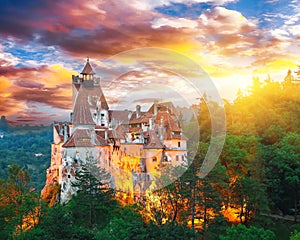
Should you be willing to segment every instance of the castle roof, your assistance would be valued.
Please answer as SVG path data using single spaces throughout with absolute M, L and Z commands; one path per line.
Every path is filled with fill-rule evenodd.
M 164 127 L 165 127 L 171 131 L 177 132 L 181 132 L 181 129 L 170 115 L 170 113 L 165 111 L 159 111 L 156 116 L 156 118 L 155 123 L 159 125 L 159 123 L 160 125 L 162 120 L 163 122 Z
M 124 123 L 128 122 L 128 117 L 130 113 L 130 111 L 126 110 L 110 110 L 109 113 L 109 119 L 112 120 L 113 120 Z
M 158 137 L 155 131 L 153 130 L 149 130 L 148 133 L 148 140 L 147 144 L 143 147 L 146 149 L 162 149 L 163 147 L 163 146 Z
M 82 124 L 87 125 L 91 125 L 95 124 L 92 117 L 90 110 L 90 107 L 88 103 L 87 99 L 84 95 L 79 93 L 76 100 L 73 112 L 73 124 L 77 125 Z
M 88 80 L 83 82 L 84 84 L 81 86 L 77 95 L 73 109 L 73 124 L 77 125 L 82 124 L 87 125 L 91 125 L 95 124 L 93 120 L 92 114 L 91 110 L 94 109 L 94 110 L 98 108 L 108 110 L 108 105 L 104 95 L 100 86 L 94 86 L 92 80 Z
M 136 111 L 133 115 L 132 113 L 132 116 L 129 122 L 129 124 L 135 124 L 144 123 L 148 123 L 150 118 L 152 117 L 152 114 L 148 112 L 144 113 L 141 113 L 141 114 L 137 119 L 136 115 Z
M 167 111 L 174 115 L 178 115 L 177 111 L 175 107 L 172 102 L 165 102 L 161 103 L 155 103 L 149 108 L 148 112 L 153 113 L 154 113 L 154 105 L 157 104 L 157 107 L 158 111 Z
M 87 58 L 87 60 L 86 64 L 83 69 L 81 73 L 81 74 L 86 75 L 93 75 L 95 74 L 89 62 L 89 58 Z
M 75 131 L 66 142 L 66 143 L 63 144 L 63 147 L 87 147 L 104 146 L 108 146 L 108 144 L 104 138 L 97 134 L 92 130 L 86 129 L 76 129 Z

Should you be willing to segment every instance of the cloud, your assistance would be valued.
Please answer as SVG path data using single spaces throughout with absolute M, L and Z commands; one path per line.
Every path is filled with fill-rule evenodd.
M 32 111 L 32 106 L 35 106 L 35 109 L 39 108 L 43 105 L 48 106 L 50 112 L 54 109 L 71 109 L 71 76 L 73 72 L 59 65 L 43 66 L 36 68 L 28 68 L 24 67 L 20 68 L 15 67 L 5 63 L 5 67 L 0 67 L 0 103 L 1 107 L 0 112 L 1 115 L 20 116 L 23 120 L 29 118 L 25 118 L 24 111 L 27 111 L 28 116 L 34 116 L 36 118 L 35 122 L 41 121 L 41 118 L 46 115 L 42 113 L 38 114 L 37 110 Z M 1 62 L 6 62 L 6 60 L 2 58 Z
M 225 35 L 238 34 L 242 34 L 249 33 L 256 29 L 256 21 L 245 18 L 240 12 L 232 10 L 227 9 L 223 7 L 216 7 L 208 10 L 204 13 L 200 15 L 199 19 L 201 23 L 202 27 L 203 27 L 210 31 L 211 33 L 219 35 L 221 34 Z
M 179 3 L 187 5 L 190 5 L 196 3 L 204 3 L 208 4 L 221 6 L 231 2 L 235 2 L 238 0 L 151 0 L 153 1 L 145 0 L 133 0 L 128 2 L 128 4 L 136 9 L 145 11 L 147 10 L 151 10 L 158 7 L 163 6 L 167 6 L 173 3 Z
M 197 27 L 198 25 L 199 24 L 195 21 L 184 18 L 172 18 L 174 19 L 167 18 L 163 17 L 165 18 L 155 18 L 152 22 L 152 27 L 155 28 L 159 28 L 163 26 L 169 26 L 173 28 L 191 28 L 193 29 Z
M 119 0 L 104 1 L 100 0 L 88 0 L 84 1 L 76 0 L 54 1 L 14 0 L 16 1 L 1 1 L 0 6 L 0 35 L 3 40 L 0 41 L 0 112 L 5 114 L 30 113 L 28 109 L 34 104 L 40 108 L 42 104 L 48 107 L 49 112 L 60 109 L 71 109 L 71 77 L 74 73 L 73 69 L 80 71 L 83 63 L 78 59 L 89 55 L 93 60 L 111 56 L 130 49 L 148 47 L 166 47 L 185 54 L 201 65 L 212 77 L 222 79 L 226 82 L 231 76 L 238 78 L 258 72 L 271 72 L 294 66 L 292 62 L 297 61 L 299 49 L 298 43 L 300 34 L 299 23 L 300 16 L 296 1 L 292 1 L 287 7 L 291 10 L 290 14 L 279 9 L 261 10 L 262 16 L 250 17 L 251 11 L 242 12 L 226 8 L 226 4 L 235 1 L 231 0 L 135 0 L 131 1 Z M 134 89 L 138 84 L 157 81 L 151 79 L 151 74 L 139 68 L 143 65 L 149 68 L 156 66 L 147 60 L 148 55 L 138 57 L 139 65 L 133 68 L 130 76 L 124 76 L 123 84 L 117 85 L 111 96 L 119 96 L 121 87 L 130 91 Z M 174 14 L 165 15 L 158 8 L 174 9 L 176 4 L 177 12 L 184 6 L 188 12 L 190 7 L 199 6 L 190 20 L 184 12 L 179 18 Z M 99 62 L 102 67 L 98 73 L 102 76 L 102 84 L 109 82 L 105 77 L 110 74 L 115 63 Z M 171 59 L 160 62 L 161 67 L 174 64 L 174 72 L 183 75 L 185 70 Z M 171 80 L 152 70 L 158 79 L 163 79 L 168 84 L 174 84 Z M 276 6 L 280 2 L 276 0 L 270 0 L 268 6 Z M 131 62 L 134 57 L 129 57 L 123 61 Z M 122 75 L 122 66 L 118 66 L 118 70 Z M 240 9 L 238 4 L 229 6 Z M 118 99 L 111 98 L 111 102 L 118 102 Z M 191 69 L 189 76 L 194 75 Z M 278 61 L 284 58 L 284 62 Z

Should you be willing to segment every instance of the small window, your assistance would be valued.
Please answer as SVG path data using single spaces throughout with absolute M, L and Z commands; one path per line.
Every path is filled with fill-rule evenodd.
M 184 155 L 182 155 L 182 161 L 184 161 Z
M 59 176 L 59 169 L 57 169 L 57 176 Z
M 105 126 L 104 122 L 103 124 L 102 122 L 101 126 Z
M 153 157 L 152 160 L 153 162 L 157 162 L 157 157 Z
M 68 175 L 68 178 L 70 178 L 70 175 Z
M 101 117 L 104 117 L 105 116 L 104 113 L 101 113 Z
M 176 161 L 179 161 L 179 157 L 180 156 L 176 155 Z
M 178 143 L 178 147 L 181 147 L 181 142 L 179 141 Z

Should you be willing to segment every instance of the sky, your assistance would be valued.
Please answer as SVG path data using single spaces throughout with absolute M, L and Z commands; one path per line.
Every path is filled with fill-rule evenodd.
M 105 79 L 112 68 L 123 76 L 116 79 L 126 84 L 121 85 L 112 80 L 116 87 L 108 86 L 112 92 L 107 92 L 106 99 L 112 99 L 111 107 L 118 101 L 118 96 L 134 98 L 131 102 L 140 103 L 137 95 L 142 99 L 152 101 L 154 96 L 169 99 L 183 98 L 190 95 L 188 89 L 184 84 L 191 75 L 187 70 L 183 73 L 176 59 L 172 59 L 172 54 L 175 52 L 199 65 L 211 79 L 222 98 L 233 100 L 238 89 L 246 90 L 255 75 L 263 81 L 269 77 L 275 81 L 281 81 L 289 69 L 296 71 L 300 58 L 300 3 L 296 0 L 250 0 L 108 0 L 61 0 L 0 0 L 0 115 L 5 115 L 10 122 L 16 124 L 48 124 L 55 120 L 67 120 L 72 107 L 71 102 L 71 77 L 81 72 L 88 56 L 97 73 Z M 149 67 L 149 61 L 143 57 L 143 48 L 169 49 L 171 55 L 165 56 L 156 55 L 156 59 L 160 66 L 173 65 L 174 72 L 168 72 Z M 135 56 L 128 54 L 126 59 L 118 62 L 114 56 L 135 49 L 141 49 Z M 165 96 L 169 89 L 177 89 L 173 95 Z M 142 84 L 148 83 L 145 92 L 140 90 Z M 123 68 L 125 60 L 127 67 Z M 152 85 L 151 80 L 156 79 Z

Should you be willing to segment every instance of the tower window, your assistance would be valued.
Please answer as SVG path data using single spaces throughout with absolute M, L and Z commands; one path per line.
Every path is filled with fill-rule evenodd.
M 178 143 L 178 147 L 181 147 L 181 142 L 179 141 Z

